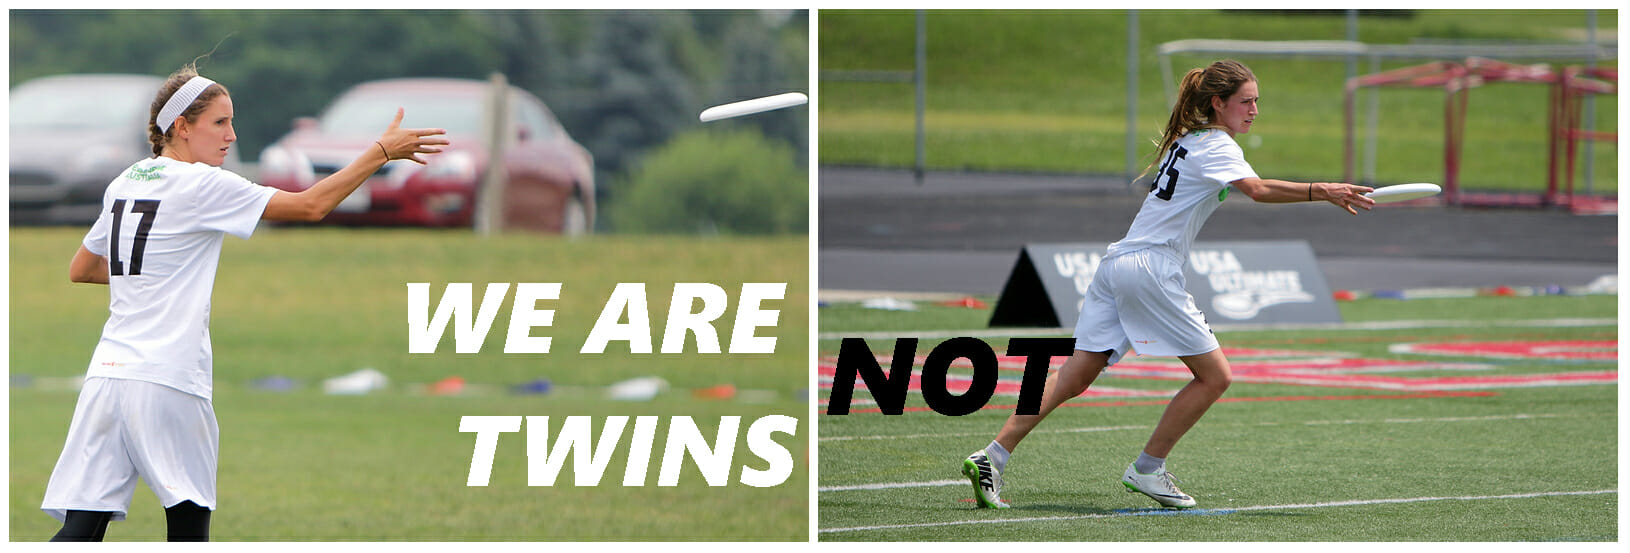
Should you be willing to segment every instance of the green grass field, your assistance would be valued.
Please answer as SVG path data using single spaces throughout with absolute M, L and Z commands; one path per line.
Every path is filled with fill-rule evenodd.
M 927 14 L 926 164 L 932 169 L 1122 174 L 1125 164 L 1127 15 L 1124 11 L 944 11 Z M 1262 97 L 1256 127 L 1240 141 L 1257 172 L 1281 178 L 1330 180 L 1342 178 L 1344 62 L 1241 55 L 1259 79 Z M 1470 93 L 1460 182 L 1470 190 L 1544 190 L 1547 88 L 1536 84 L 1495 83 Z M 1260 11 L 1141 10 L 1139 17 L 1138 117 L 1140 169 L 1169 114 L 1159 67 L 1158 44 L 1182 39 L 1329 40 L 1345 37 L 1345 18 L 1339 13 L 1300 15 Z M 909 168 L 914 162 L 914 90 L 912 84 L 822 80 L 818 94 L 821 164 Z M 1583 11 L 1499 10 L 1415 10 L 1413 17 L 1360 17 L 1359 41 L 1394 45 L 1413 41 L 1582 42 L 1585 19 Z M 1385 89 L 1380 95 L 1376 183 L 1435 182 L 1443 180 L 1443 91 L 1428 89 Z M 909 71 L 914 67 L 914 12 L 822 10 L 818 18 L 821 71 Z M 1617 155 L 1610 143 L 1595 147 L 1595 192 L 1616 192 Z M 1616 95 L 1596 100 L 1597 130 L 1617 129 Z M 1216 56 L 1184 53 L 1171 58 L 1174 73 L 1209 64 Z M 1598 12 L 1602 35 L 1612 34 L 1616 10 Z M 1425 62 L 1404 60 L 1382 63 L 1384 70 Z M 1373 72 L 1366 60 L 1358 72 Z
M 464 232 L 290 228 L 262 228 L 251 241 L 227 240 L 212 305 L 216 411 L 221 429 L 219 500 L 212 531 L 214 540 L 568 541 L 573 540 L 807 540 L 808 534 L 807 404 L 809 325 L 807 236 L 764 239 L 600 236 L 578 242 L 517 235 L 484 240 Z M 83 373 L 107 315 L 106 289 L 68 283 L 65 270 L 83 229 L 11 229 L 11 375 L 33 383 L 10 391 L 10 537 L 18 541 L 46 540 L 60 525 L 37 508 L 69 423 L 77 393 L 46 384 Z M 778 339 L 774 354 L 635 355 L 617 341 L 603 355 L 577 353 L 617 282 L 646 282 L 657 345 L 675 282 L 714 282 L 730 292 L 731 308 L 716 326 L 726 347 L 742 282 L 787 282 L 787 298 L 762 305 L 780 309 L 779 324 L 757 332 Z M 646 487 L 621 486 L 629 439 L 622 439 L 599 487 L 575 487 L 569 466 L 554 486 L 528 487 L 525 431 L 500 438 L 489 487 L 466 487 L 475 435 L 457 432 L 464 415 L 550 416 L 553 430 L 568 416 L 593 416 L 597 430 L 608 416 L 662 415 Z M 556 309 L 555 325 L 532 332 L 554 338 L 548 355 L 501 354 L 510 311 L 507 301 L 481 354 L 454 354 L 450 331 L 437 354 L 408 355 L 405 328 L 407 282 L 431 282 L 435 300 L 446 282 L 498 282 L 562 282 L 561 300 L 537 306 Z M 723 415 L 743 418 L 728 486 L 708 487 L 693 461 L 686 460 L 678 487 L 658 487 L 656 474 L 670 416 L 690 416 L 711 440 Z M 765 470 L 767 463 L 746 448 L 745 431 L 754 420 L 767 415 L 789 415 L 801 420 L 797 436 L 774 435 L 797 464 L 782 485 L 755 489 L 738 483 L 743 465 Z M 161 540 L 164 534 L 163 514 L 152 493 L 141 485 L 126 522 L 112 524 L 109 540 Z M 322 379 L 374 367 L 392 378 L 390 389 L 365 396 L 323 395 Z M 669 392 L 647 403 L 604 400 L 599 387 L 639 376 L 660 376 L 672 384 Z M 694 399 L 688 390 L 724 384 L 762 392 L 756 401 Z M 452 375 L 467 379 L 468 393 L 438 397 L 415 390 Z M 511 395 L 507 387 L 538 378 L 549 378 L 558 388 L 549 395 Z M 301 384 L 291 392 L 253 390 L 251 380 L 281 374 Z
M 1117 479 L 1148 437 L 1170 394 L 1185 382 L 1175 360 L 1133 357 L 1101 376 L 1093 388 L 1125 394 L 1079 397 L 1053 413 L 1016 451 L 1005 477 L 1010 511 L 976 509 L 970 485 L 959 473 L 961 457 L 989 443 L 1017 398 L 997 395 L 983 411 L 956 418 L 910 408 L 925 406 L 919 393 L 908 393 L 906 414 L 893 417 L 866 411 L 870 394 L 857 388 L 852 415 L 819 417 L 819 541 L 1419 541 L 1618 541 L 1618 417 L 1616 296 L 1545 296 L 1401 301 L 1373 299 L 1340 304 L 1347 323 L 1449 321 L 1433 325 L 1386 329 L 1218 332 L 1223 348 L 1234 349 L 1235 384 L 1168 457 L 1168 466 L 1200 504 L 1192 511 L 1163 510 L 1143 495 L 1125 493 Z M 852 333 L 925 334 L 917 354 L 923 356 L 950 331 L 983 329 L 991 311 L 925 305 L 920 312 L 886 312 L 839 304 L 821 309 L 821 363 L 830 367 L 839 338 Z M 1509 358 L 1392 353 L 1398 343 L 1509 344 L 1559 341 L 1580 352 L 1615 350 L 1609 359 L 1566 360 L 1555 350 L 1537 349 L 1538 357 Z M 1330 373 L 1328 382 L 1294 385 L 1272 379 L 1272 364 L 1333 358 L 1369 366 L 1355 373 Z M 1589 385 L 1513 387 L 1498 384 L 1499 379 L 1560 379 L 1564 373 L 1597 373 Z M 1344 378 L 1400 378 L 1421 388 L 1367 389 Z M 869 339 L 873 352 L 888 357 L 893 340 Z M 1488 387 L 1450 384 L 1462 378 L 1487 379 Z M 1004 353 L 1007 338 L 989 337 L 983 340 Z M 1537 321 L 1588 319 L 1563 326 Z

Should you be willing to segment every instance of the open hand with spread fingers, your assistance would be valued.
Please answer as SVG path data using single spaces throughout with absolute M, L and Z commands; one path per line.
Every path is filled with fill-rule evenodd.
M 399 107 L 396 116 L 377 143 L 386 156 L 387 160 L 406 159 L 422 165 L 426 163 L 418 154 L 439 154 L 443 149 L 437 147 L 451 144 L 447 139 L 438 137 L 445 134 L 445 129 L 400 129 L 405 110 Z

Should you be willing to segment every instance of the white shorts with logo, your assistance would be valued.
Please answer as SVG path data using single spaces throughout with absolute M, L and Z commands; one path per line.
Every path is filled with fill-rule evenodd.
M 1074 333 L 1076 350 L 1096 352 L 1114 350 L 1109 359 L 1110 366 L 1116 363 L 1131 349 L 1142 355 L 1165 356 L 1183 356 L 1207 353 L 1220 347 L 1215 337 L 1185 286 L 1182 264 L 1168 253 L 1146 249 L 1115 256 L 1102 261 L 1085 296 Z
M 215 509 L 218 450 L 218 428 L 211 401 L 163 385 L 128 379 L 87 377 L 80 393 L 64 447 L 48 484 L 41 509 L 61 521 L 69 510 L 114 511 L 113 520 L 124 520 L 140 476 L 166 508 L 189 500 L 211 510 Z

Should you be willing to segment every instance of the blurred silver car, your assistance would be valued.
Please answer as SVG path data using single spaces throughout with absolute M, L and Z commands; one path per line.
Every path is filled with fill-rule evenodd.
M 10 167 L 9 192 L 12 224 L 89 224 L 99 215 L 101 198 L 108 184 L 134 162 L 153 156 L 147 140 L 147 122 L 152 101 L 164 79 L 155 76 L 116 74 L 81 74 L 43 77 L 25 82 L 10 90 Z M 233 171 L 239 166 L 236 151 L 231 152 L 224 167 Z

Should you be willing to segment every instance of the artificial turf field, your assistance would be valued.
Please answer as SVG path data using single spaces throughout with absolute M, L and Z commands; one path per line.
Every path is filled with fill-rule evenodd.
M 571 541 L 576 540 L 767 541 L 808 540 L 808 237 L 712 238 L 602 236 L 576 241 L 522 235 L 481 239 L 467 232 L 267 227 L 247 241 L 229 239 L 224 247 L 211 310 L 215 374 L 214 405 L 220 427 L 219 507 L 212 519 L 212 539 L 219 541 Z M 65 268 L 85 230 L 78 228 L 15 228 L 10 233 L 9 537 L 15 541 L 45 541 L 61 526 L 38 508 L 63 441 L 77 395 L 66 383 L 83 374 L 108 312 L 106 288 L 68 283 Z M 758 328 L 755 335 L 778 340 L 773 354 L 697 354 L 694 339 L 683 354 L 633 354 L 624 342 L 613 342 L 604 354 L 577 354 L 618 282 L 645 282 L 657 346 L 675 282 L 709 282 L 728 291 L 730 307 L 716 324 L 722 346 L 728 347 L 741 282 L 786 282 L 785 299 L 760 305 L 780 312 L 776 326 Z M 661 416 L 644 486 L 622 486 L 632 431 L 626 429 L 597 487 L 577 486 L 568 462 L 553 486 L 529 486 L 526 430 L 499 438 L 488 487 L 466 487 L 476 435 L 458 432 L 465 415 L 550 416 L 551 441 L 568 416 L 589 416 L 597 433 L 609 416 Z M 434 302 L 448 282 L 474 282 L 477 297 L 489 282 L 562 283 L 559 301 L 539 301 L 536 308 L 556 310 L 553 326 L 532 329 L 531 336 L 552 336 L 550 354 L 501 354 L 511 310 L 506 300 L 480 354 L 454 354 L 451 330 L 436 354 L 407 354 L 407 282 L 431 282 Z M 670 417 L 689 416 L 711 444 L 724 416 L 741 417 L 727 485 L 710 487 L 692 459 L 683 459 L 677 487 L 657 485 Z M 748 427 L 769 414 L 798 418 L 797 435 L 771 434 L 794 463 L 790 476 L 780 485 L 758 488 L 739 483 L 744 467 L 765 470 L 770 462 L 749 450 Z M 163 540 L 164 516 L 154 494 L 139 483 L 127 520 L 110 525 L 108 541 Z M 326 395 L 322 380 L 372 367 L 390 377 L 388 388 L 362 396 Z M 609 401 L 605 386 L 650 375 L 665 379 L 671 388 L 651 401 Z M 692 391 L 728 384 L 741 392 L 735 399 L 699 398 Z M 513 394 L 510 387 L 540 379 L 552 381 L 552 393 Z M 295 383 L 291 391 L 270 391 L 251 384 L 274 375 Z M 429 384 L 463 378 L 461 392 L 437 396 Z
M 1133 356 L 1102 375 L 1087 394 L 1062 406 L 1017 448 L 1005 474 L 1004 497 L 1014 508 L 1003 511 L 977 509 L 960 459 L 990 442 L 1017 399 L 999 392 L 982 411 L 956 418 L 928 411 L 918 392 L 909 393 L 902 416 L 879 415 L 858 381 L 850 415 L 819 415 L 818 539 L 822 541 L 1515 541 L 1618 541 L 1618 475 L 1617 296 L 1542 296 L 1395 301 L 1372 299 L 1341 304 L 1347 328 L 1217 332 L 1233 364 L 1234 385 L 1168 456 L 1168 467 L 1200 505 L 1189 511 L 1166 510 L 1140 494 L 1128 494 L 1117 480 L 1147 439 L 1169 396 L 1189 378 L 1176 360 Z M 822 308 L 820 352 L 823 378 L 829 382 L 840 336 L 865 337 L 886 372 L 894 342 L 883 337 L 921 335 L 917 362 L 946 337 L 983 332 L 990 311 L 925 305 L 917 312 L 877 311 L 841 304 Z M 1023 361 L 1004 361 L 1000 377 L 1017 385 Z M 1008 338 L 989 334 L 982 339 L 1004 354 Z M 972 373 L 952 366 L 952 393 L 967 388 L 954 379 Z

